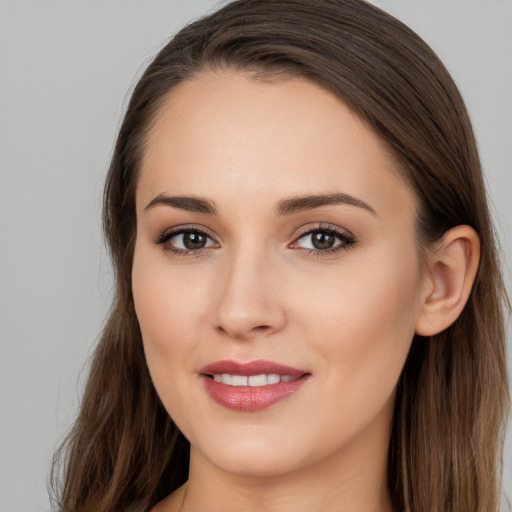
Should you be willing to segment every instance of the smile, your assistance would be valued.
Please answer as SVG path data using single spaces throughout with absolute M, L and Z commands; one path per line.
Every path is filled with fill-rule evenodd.
M 199 373 L 207 393 L 216 403 L 233 410 L 248 412 L 264 409 L 296 393 L 311 376 L 309 372 L 269 361 L 259 360 L 241 363 L 232 360 L 214 362 L 202 368 Z
M 281 382 L 289 382 L 295 380 L 300 377 L 296 376 L 273 374 L 263 374 L 250 376 L 226 374 L 215 374 L 210 377 L 217 382 L 220 382 L 226 385 L 238 387 L 244 386 L 248 386 L 252 387 L 272 385 Z

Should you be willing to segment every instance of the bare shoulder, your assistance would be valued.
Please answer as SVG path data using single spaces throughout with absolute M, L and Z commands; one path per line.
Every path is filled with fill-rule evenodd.
M 160 502 L 148 512 L 179 512 L 182 504 L 186 489 L 186 484 L 184 484 Z

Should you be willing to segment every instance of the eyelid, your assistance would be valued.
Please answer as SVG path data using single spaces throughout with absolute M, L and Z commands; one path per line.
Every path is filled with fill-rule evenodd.
M 210 233 L 208 229 L 202 226 L 194 224 L 184 224 L 170 227 L 158 232 L 158 234 L 152 239 L 152 243 L 157 244 L 162 243 L 169 238 L 174 235 L 189 231 L 192 231 L 201 233 L 216 241 L 216 237 Z
M 348 230 L 339 226 L 329 223 L 321 222 L 309 224 L 302 226 L 299 230 L 298 234 L 294 237 L 294 241 L 306 235 L 316 231 L 326 231 L 345 238 L 351 239 L 355 239 L 355 236 Z

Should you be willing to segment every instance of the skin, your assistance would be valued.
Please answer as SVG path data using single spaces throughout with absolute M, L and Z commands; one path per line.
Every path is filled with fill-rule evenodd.
M 391 511 L 386 465 L 396 385 L 418 324 L 430 326 L 425 317 L 425 304 L 434 294 L 435 279 L 426 279 L 420 268 L 414 225 L 416 202 L 413 192 L 396 171 L 396 164 L 383 143 L 345 104 L 321 87 L 301 79 L 259 81 L 241 73 L 226 71 L 202 75 L 173 89 L 167 98 L 149 133 L 137 188 L 137 235 L 133 267 L 133 294 L 151 376 L 164 406 L 191 444 L 190 482 L 155 507 L 154 511 L 350 511 Z M 312 376 L 299 391 L 268 408 L 254 412 L 233 411 L 214 402 L 205 391 L 197 371 L 206 364 L 223 359 L 246 361 L 265 359 L 307 370 Z M 276 205 L 291 197 L 345 193 L 368 205 L 333 204 L 277 215 Z M 351 236 L 354 242 L 335 252 L 312 253 L 308 230 L 323 229 L 327 225 Z M 164 231 L 181 226 L 201 230 L 209 236 L 207 246 L 199 253 L 183 249 L 181 255 L 170 251 L 182 247 L 183 237 L 178 235 L 161 245 L 154 242 Z M 199 197 L 215 203 L 216 214 L 197 212 L 160 203 L 146 206 L 161 195 Z M 468 254 L 466 245 L 451 247 L 456 255 Z

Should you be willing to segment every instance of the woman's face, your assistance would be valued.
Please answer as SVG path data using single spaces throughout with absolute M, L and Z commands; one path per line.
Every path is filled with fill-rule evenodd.
M 133 268 L 133 293 L 149 369 L 158 393 L 167 410 L 192 445 L 193 453 L 219 469 L 250 475 L 275 475 L 340 457 L 360 457 L 387 449 L 396 384 L 411 344 L 420 310 L 422 285 L 414 228 L 415 196 L 395 171 L 397 165 L 381 141 L 344 103 L 318 86 L 300 79 L 257 81 L 238 72 L 207 73 L 172 90 L 149 133 L 137 191 L 137 235 Z

